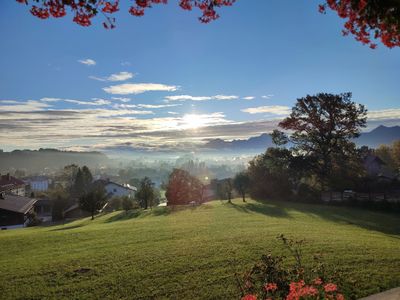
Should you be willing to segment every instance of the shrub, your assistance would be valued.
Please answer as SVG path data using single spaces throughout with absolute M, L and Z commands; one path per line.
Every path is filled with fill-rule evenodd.
M 303 263 L 302 246 L 305 241 L 296 241 L 288 239 L 282 235 L 278 237 L 282 242 L 285 247 L 294 259 L 294 263 L 286 261 L 286 256 L 274 256 L 270 254 L 262 256 L 260 261 L 253 266 L 248 272 L 244 273 L 242 280 L 237 276 L 237 282 L 242 295 L 242 300 L 273 299 L 299 300 L 302 299 L 330 299 L 335 300 L 350 299 L 354 299 L 354 283 L 344 281 L 337 270 L 327 268 L 321 261 L 319 256 L 314 256 L 313 264 L 307 267 Z

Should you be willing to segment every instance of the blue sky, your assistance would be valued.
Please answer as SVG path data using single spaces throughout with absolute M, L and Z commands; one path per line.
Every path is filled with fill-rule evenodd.
M 377 50 L 372 50 L 349 37 L 341 37 L 342 20 L 333 13 L 322 15 L 318 11 L 319 1 L 238 0 L 234 6 L 219 10 L 221 18 L 210 24 L 201 24 L 197 19 L 199 11 L 186 12 L 179 8 L 175 1 L 148 9 L 144 18 L 129 16 L 126 5 L 116 14 L 117 26 L 114 30 L 104 30 L 101 24 L 103 17 L 98 15 L 90 28 L 84 28 L 73 23 L 71 14 L 63 18 L 43 21 L 31 16 L 25 6 L 13 1 L 3 1 L 0 5 L 0 31 L 2 38 L 0 63 L 0 140 L 3 149 L 51 147 L 78 149 L 106 149 L 124 147 L 151 149 L 179 149 L 217 137 L 228 139 L 243 138 L 270 131 L 294 103 L 296 98 L 320 92 L 337 93 L 351 91 L 355 101 L 366 105 L 370 112 L 370 128 L 380 123 L 389 125 L 400 124 L 399 96 L 400 92 L 400 49 L 388 49 L 380 44 Z M 79 62 L 89 59 L 96 63 L 91 65 Z M 12 130 L 15 138 L 10 141 L 8 133 Z

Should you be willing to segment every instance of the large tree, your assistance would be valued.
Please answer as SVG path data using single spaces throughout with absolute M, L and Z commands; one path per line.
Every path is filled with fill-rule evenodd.
M 325 13 L 327 8 L 337 12 L 340 17 L 346 19 L 343 35 L 353 34 L 357 40 L 364 44 L 369 44 L 371 48 L 376 48 L 376 43 L 372 40 L 380 39 L 384 45 L 390 48 L 400 45 L 400 1 L 396 0 L 321 0 L 319 7 L 320 12 Z M 107 29 L 111 29 L 115 27 L 115 19 L 112 15 L 120 9 L 120 0 L 15 0 L 30 7 L 31 14 L 41 19 L 46 19 L 50 17 L 58 18 L 66 16 L 68 9 L 74 14 L 73 21 L 82 26 L 90 26 L 92 22 L 92 18 L 100 13 L 106 18 L 102 25 Z M 178 1 L 180 7 L 185 10 L 191 10 L 198 7 L 202 14 L 199 18 L 200 22 L 207 23 L 220 17 L 215 10 L 224 6 L 232 6 L 236 0 L 180 0 Z M 156 4 L 166 4 L 169 0 L 134 0 L 129 9 L 130 14 L 136 16 L 143 16 L 146 9 L 151 7 Z
M 294 145 L 294 150 L 298 153 L 312 158 L 311 168 L 319 178 L 323 189 L 326 185 L 328 180 L 332 173 L 334 162 L 339 160 L 344 157 L 349 156 L 355 151 L 355 146 L 351 140 L 359 136 L 361 130 L 366 124 L 366 115 L 367 111 L 364 106 L 356 103 L 351 100 L 351 93 L 345 93 L 337 95 L 331 94 L 322 93 L 297 99 L 297 102 L 292 109 L 291 115 L 278 124 L 280 127 L 291 132 L 290 140 Z

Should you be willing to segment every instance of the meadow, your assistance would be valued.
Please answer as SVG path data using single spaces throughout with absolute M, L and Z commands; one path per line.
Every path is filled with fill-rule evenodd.
M 54 226 L 45 226 L 14 230 L 0 231 L 0 299 L 239 299 L 239 293 L 234 274 L 246 271 L 264 254 L 271 253 L 279 255 L 285 250 L 276 238 L 280 233 L 295 239 L 305 239 L 304 253 L 306 257 L 322 252 L 324 261 L 341 269 L 347 277 L 355 280 L 359 297 L 400 286 L 400 216 L 396 215 L 349 208 L 284 202 L 270 202 L 262 203 L 251 200 L 243 204 L 240 199 L 235 199 L 232 204 L 220 201 L 214 201 L 200 206 L 175 209 L 160 207 L 147 211 L 115 212 L 98 216 L 93 222 L 89 218 Z

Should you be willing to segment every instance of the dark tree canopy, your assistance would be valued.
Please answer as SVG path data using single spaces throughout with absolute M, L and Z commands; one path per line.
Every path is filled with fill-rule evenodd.
M 364 106 L 351 101 L 351 93 L 345 93 L 337 95 L 321 93 L 314 96 L 309 95 L 303 98 L 298 99 L 289 117 L 280 122 L 279 126 L 284 129 L 291 131 L 290 141 L 295 145 L 294 148 L 299 154 L 308 156 L 314 159 L 313 166 L 322 183 L 328 178 L 333 167 L 333 161 L 350 154 L 355 151 L 355 146 L 351 140 L 359 136 L 361 130 L 366 124 L 366 115 L 367 111 Z
M 84 210 L 88 212 L 90 212 L 92 220 L 94 219 L 94 214 L 99 210 L 103 208 L 107 201 L 106 192 L 104 188 L 103 189 L 97 188 L 87 193 L 80 197 L 79 201 L 80 207 Z

